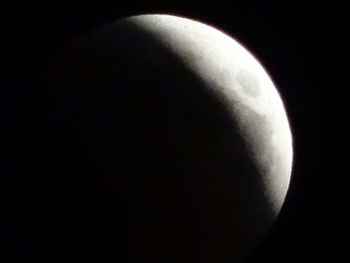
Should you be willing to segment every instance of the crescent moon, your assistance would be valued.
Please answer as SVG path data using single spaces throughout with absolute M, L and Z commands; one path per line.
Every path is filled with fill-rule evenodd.
M 272 80 L 256 57 L 237 41 L 219 30 L 207 25 L 190 19 L 161 14 L 157 15 L 144 15 L 131 17 L 127 19 L 158 39 L 164 45 L 179 57 L 205 84 L 215 95 L 221 98 L 235 117 L 242 134 L 246 134 L 245 140 L 261 169 L 263 175 L 266 192 L 269 201 L 274 208 L 274 214 L 278 213 L 286 195 L 289 185 L 292 166 L 293 153 L 292 146 L 292 136 L 285 109 L 281 98 Z
M 79 143 L 99 172 L 98 180 L 107 180 L 108 191 L 118 196 L 119 203 L 131 196 L 141 195 L 144 208 L 140 209 L 133 203 L 127 203 L 125 214 L 133 210 L 151 211 L 142 218 L 149 223 L 146 230 L 136 232 L 137 226 L 130 226 L 128 238 L 133 240 L 132 248 L 138 248 L 164 262 L 170 253 L 180 262 L 226 262 L 227 258 L 234 260 L 242 258 L 267 232 L 274 222 L 282 206 L 289 187 L 293 157 L 292 136 L 283 102 L 271 78 L 257 58 L 236 40 L 214 27 L 186 18 L 160 14 L 127 17 L 94 29 L 76 40 L 59 54 L 48 72 L 51 96 L 56 98 L 56 111 L 65 116 L 50 116 L 51 127 L 73 127 L 74 131 L 66 134 L 79 134 Z M 136 181 L 139 189 L 133 190 Z M 59 125 L 59 121 L 70 124 Z

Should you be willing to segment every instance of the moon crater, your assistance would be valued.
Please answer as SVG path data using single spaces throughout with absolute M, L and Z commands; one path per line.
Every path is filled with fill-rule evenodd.
M 250 96 L 254 97 L 252 98 L 257 98 L 261 93 L 261 89 L 259 81 L 257 77 L 254 73 L 247 70 L 242 70 L 237 74 L 236 78 L 243 91 Z

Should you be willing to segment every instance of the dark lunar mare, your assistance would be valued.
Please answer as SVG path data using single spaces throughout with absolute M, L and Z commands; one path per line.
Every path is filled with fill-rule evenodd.
M 8 187 L 15 199 L 13 215 L 24 220 L 8 221 L 13 231 L 26 233 L 25 240 L 12 240 L 23 254 L 15 253 L 14 257 L 21 257 L 27 253 L 26 259 L 41 262 L 157 262 L 205 263 L 234 262 L 244 256 L 264 233 L 274 219 L 264 195 L 260 172 L 237 128 L 236 118 L 218 95 L 214 95 L 203 81 L 154 37 L 131 22 L 124 20 L 94 30 L 65 49 L 45 70 L 42 80 L 28 102 L 26 124 L 28 141 L 23 150 L 21 165 L 26 166 L 27 174 L 16 174 Z

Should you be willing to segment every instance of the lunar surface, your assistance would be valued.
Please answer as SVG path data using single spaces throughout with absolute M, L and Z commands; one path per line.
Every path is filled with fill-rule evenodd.
M 219 30 L 190 19 L 166 15 L 142 15 L 125 18 L 94 29 L 74 41 L 61 52 L 45 72 L 45 78 L 50 108 L 47 119 L 48 140 L 58 149 L 66 147 L 61 176 L 74 176 L 80 197 L 73 196 L 79 210 L 72 209 L 73 222 L 86 222 L 86 228 L 76 227 L 78 233 L 93 232 L 98 242 L 86 244 L 79 237 L 84 235 L 69 236 L 81 243 L 85 254 L 105 262 L 111 258 L 119 262 L 209 262 L 238 262 L 246 257 L 271 228 L 283 204 L 289 185 L 292 163 L 292 138 L 283 102 L 271 79 L 257 59 L 235 40 Z

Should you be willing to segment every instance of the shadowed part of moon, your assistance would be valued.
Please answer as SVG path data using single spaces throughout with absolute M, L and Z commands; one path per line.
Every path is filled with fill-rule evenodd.
M 237 80 L 241 86 L 244 92 L 249 95 L 255 98 L 257 98 L 260 94 L 261 93 L 261 89 L 259 85 L 260 84 L 254 72 L 252 72 L 245 70 L 240 70 L 237 76 Z

